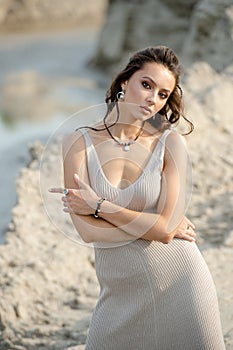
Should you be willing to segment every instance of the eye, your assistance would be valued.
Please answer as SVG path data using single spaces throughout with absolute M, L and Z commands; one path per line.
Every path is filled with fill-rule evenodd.
M 151 85 L 146 81 L 143 81 L 142 83 L 143 87 L 147 89 L 151 89 Z
M 168 95 L 165 93 L 160 93 L 161 98 L 164 99 L 168 98 Z

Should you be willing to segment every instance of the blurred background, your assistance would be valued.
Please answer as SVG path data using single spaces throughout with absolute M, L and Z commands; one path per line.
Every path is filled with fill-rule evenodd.
M 0 348 L 8 350 L 60 350 L 75 344 L 84 344 L 91 314 L 98 294 L 98 285 L 95 279 L 93 253 L 90 248 L 88 252 L 82 246 L 76 247 L 67 240 L 63 240 L 45 215 L 38 184 L 41 151 L 49 138 L 58 127 L 73 114 L 85 108 L 104 102 L 105 92 L 114 76 L 125 64 L 132 53 L 147 46 L 166 45 L 174 49 L 180 58 L 184 68 L 181 84 L 184 92 L 187 117 L 193 121 L 196 130 L 187 138 L 193 169 L 193 193 L 188 215 L 197 227 L 198 243 L 213 274 L 220 300 L 224 334 L 227 350 L 233 349 L 233 312 L 232 308 L 233 244 L 233 128 L 233 0 L 71 0 L 0 0 L 0 231 L 0 320 Z M 55 143 L 52 147 L 54 154 L 47 158 L 51 178 L 56 175 L 59 153 Z
M 0 239 L 4 242 L 4 237 L 11 215 L 11 210 L 16 202 L 16 192 L 15 181 L 20 169 L 28 163 L 30 158 L 28 146 L 33 140 L 40 140 L 44 143 L 61 122 L 74 113 L 86 106 L 94 104 L 103 100 L 103 94 L 98 87 L 101 83 L 102 76 L 86 66 L 88 61 L 95 55 L 99 33 L 103 23 L 107 6 L 106 0 L 91 0 L 87 2 L 82 0 L 69 0 L 65 2 L 41 0 L 40 1 L 0 0 L 0 157 L 1 161 L 0 186 L 0 198 L 4 199 L 0 202 Z

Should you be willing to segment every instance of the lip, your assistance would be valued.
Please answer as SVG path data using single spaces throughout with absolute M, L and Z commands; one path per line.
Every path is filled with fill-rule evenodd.
M 142 108 L 145 113 L 148 114 L 152 114 L 152 112 L 150 108 L 146 106 L 140 106 L 140 108 Z

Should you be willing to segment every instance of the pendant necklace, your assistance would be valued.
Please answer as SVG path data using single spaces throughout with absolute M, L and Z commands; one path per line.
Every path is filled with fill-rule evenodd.
M 122 146 L 124 151 L 129 151 L 131 145 L 134 144 L 141 134 L 143 129 L 144 123 L 144 121 L 141 127 L 133 140 L 130 140 L 126 142 L 124 141 L 122 141 L 114 137 L 108 127 L 106 125 L 106 129 L 112 139 L 121 146 Z

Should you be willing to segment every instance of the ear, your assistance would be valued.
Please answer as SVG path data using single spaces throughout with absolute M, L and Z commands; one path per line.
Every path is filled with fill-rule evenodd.
M 128 81 L 126 81 L 121 84 L 122 90 L 126 91 L 126 89 Z

